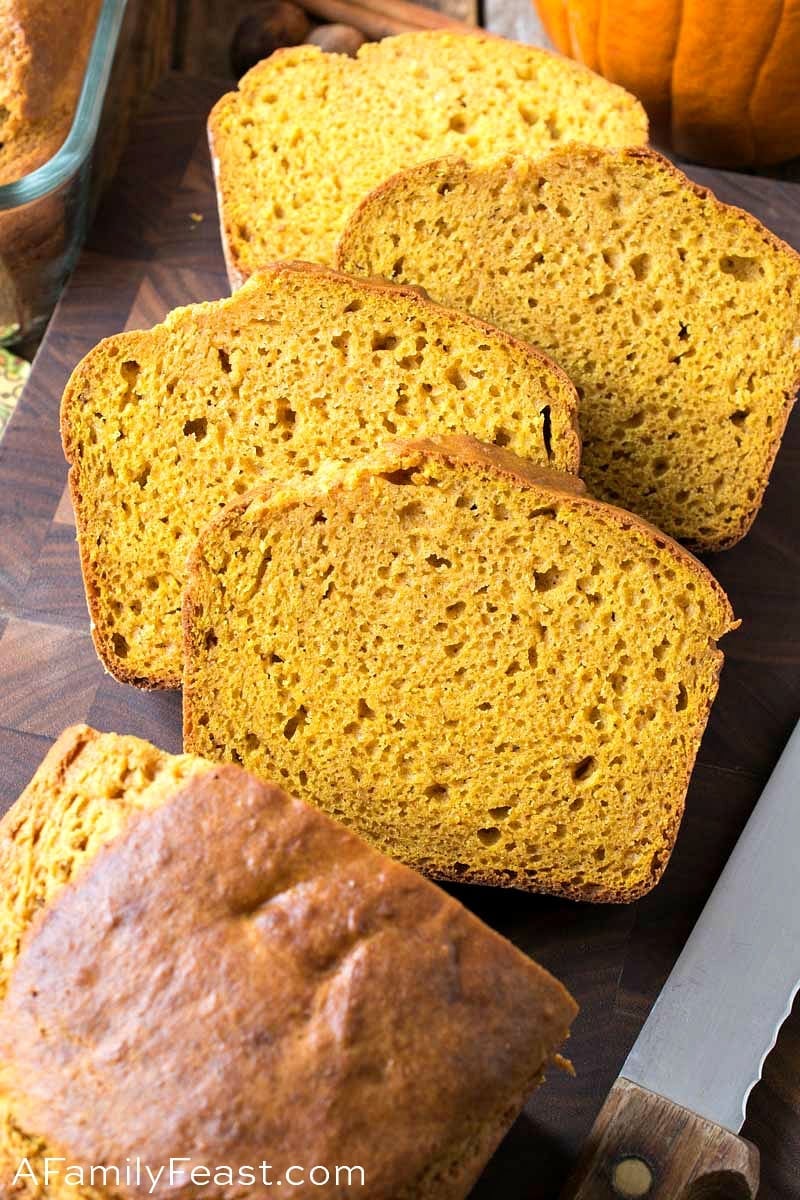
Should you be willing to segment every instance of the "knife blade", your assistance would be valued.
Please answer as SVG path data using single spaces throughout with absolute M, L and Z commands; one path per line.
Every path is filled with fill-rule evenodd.
M 800 986 L 800 897 L 798 893 L 798 849 L 800 845 L 800 723 L 789 740 L 686 945 L 655 1004 L 590 1135 L 587 1145 L 563 1195 L 563 1200 L 596 1200 L 616 1197 L 679 1198 L 690 1184 L 712 1177 L 737 1188 L 733 1196 L 755 1196 L 758 1184 L 757 1150 L 737 1136 L 743 1124 L 747 1100 Z

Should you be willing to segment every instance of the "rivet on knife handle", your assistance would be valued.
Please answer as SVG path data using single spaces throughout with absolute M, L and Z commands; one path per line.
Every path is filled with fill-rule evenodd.
M 758 1188 L 759 1158 L 757 1149 L 739 1136 L 621 1077 L 616 1081 L 594 1125 L 581 1158 L 560 1200 L 701 1200 L 713 1196 L 715 1200 L 755 1200 Z

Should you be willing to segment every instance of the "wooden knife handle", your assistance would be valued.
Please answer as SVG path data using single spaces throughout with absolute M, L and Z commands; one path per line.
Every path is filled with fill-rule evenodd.
M 658 1095 L 621 1078 L 615 1084 L 594 1125 L 582 1155 L 562 1195 L 560 1200 L 754 1200 L 758 1191 L 759 1157 L 757 1149 L 745 1140 Z

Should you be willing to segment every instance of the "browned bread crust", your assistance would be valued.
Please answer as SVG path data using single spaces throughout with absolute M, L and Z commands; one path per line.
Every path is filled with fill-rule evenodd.
M 580 480 L 523 461 L 505 450 L 454 436 L 394 442 L 358 463 L 323 466 L 315 476 L 254 492 L 231 504 L 204 531 L 191 558 L 185 600 L 184 742 L 187 749 L 283 778 L 391 854 L 436 878 L 510 886 L 597 901 L 628 902 L 650 891 L 664 872 L 678 832 L 689 779 L 723 664 L 716 641 L 737 624 L 723 589 L 687 550 L 638 517 L 590 498 Z M 436 506 L 448 485 L 433 463 L 451 467 L 468 497 L 477 477 L 485 482 L 472 532 L 456 524 L 463 496 L 442 513 Z M 575 544 L 589 531 L 573 561 L 555 561 L 547 539 L 552 525 Z M 567 645 L 557 622 L 573 603 L 577 636 Z M 493 528 L 510 530 L 511 547 L 500 568 Z M 559 717 L 559 697 L 579 680 L 579 692 Z M 518 528 L 515 493 L 531 525 Z M 395 485 L 402 497 L 387 499 L 386 484 Z M 307 665 L 306 646 L 314 646 L 314 669 Z M 337 770 L 330 751 L 351 770 Z M 338 560 L 331 547 L 350 547 Z M 273 700 L 283 714 L 274 725 Z
M 208 1164 L 273 1162 L 276 1177 L 291 1164 L 361 1165 L 373 1200 L 461 1200 L 566 1033 L 577 1008 L 561 985 L 451 898 L 407 869 L 380 857 L 355 835 L 275 787 L 231 766 L 196 768 L 194 774 L 130 820 L 86 861 L 22 930 L 17 949 L 3 945 L 7 987 L 0 1005 L 0 1097 L 36 1158 L 52 1148 L 77 1163 L 122 1163 L 132 1154 L 157 1165 L 182 1152 Z M 2 886 L 14 889 L 28 857 L 22 837 L 38 795 L 50 794 L 54 820 L 81 783 L 81 755 L 97 774 L 99 757 L 141 753 L 141 744 L 79 727 L 63 734 L 29 789 L 0 825 Z M 139 1195 L 125 1186 L 91 1193 L 101 1199 Z M 153 752 L 153 778 L 177 761 Z M 7 1187 L 9 1166 L 0 1139 L 0 1181 Z M 275 1189 L 255 1186 L 247 1194 L 265 1200 Z M 153 1194 L 161 1200 L 176 1194 L 162 1183 Z M 333 1198 L 344 1194 L 331 1183 L 318 1193 Z M 46 848 L 50 834 L 45 817 L 38 842 Z

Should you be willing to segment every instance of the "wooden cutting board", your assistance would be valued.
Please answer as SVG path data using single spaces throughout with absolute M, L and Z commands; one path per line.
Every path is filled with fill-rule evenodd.
M 226 294 L 203 119 L 223 86 L 175 77 L 160 89 L 154 105 L 136 127 L 132 143 L 36 360 L 27 390 L 0 448 L 0 810 L 13 801 L 60 730 L 76 720 L 143 736 L 172 751 L 180 749 L 180 696 L 175 693 L 145 694 L 117 683 L 101 669 L 91 644 L 58 429 L 59 398 L 71 368 L 98 339 L 126 327 L 149 326 L 173 306 Z M 800 710 L 800 419 L 795 417 L 784 442 L 763 509 L 747 541 L 708 562 L 731 596 L 743 629 L 725 639 L 727 666 L 688 798 L 686 818 L 671 865 L 656 892 L 632 907 L 596 907 L 489 889 L 455 889 L 463 902 L 558 975 L 583 1005 L 569 1048 L 578 1079 L 555 1075 L 535 1097 L 489 1168 L 476 1194 L 482 1200 L 552 1200 L 769 774 Z M 800 1004 L 767 1064 L 766 1079 L 753 1094 L 746 1132 L 763 1150 L 763 1200 L 787 1200 L 800 1194 Z M 693 168 L 692 177 L 712 185 L 722 198 L 748 208 L 782 236 L 800 247 L 800 185 Z

